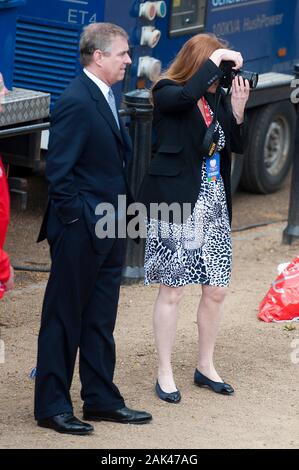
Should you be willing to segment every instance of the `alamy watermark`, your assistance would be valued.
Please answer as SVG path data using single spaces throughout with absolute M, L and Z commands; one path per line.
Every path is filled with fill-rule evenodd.
M 0 364 L 4 364 L 5 362 L 5 345 L 4 341 L 0 339 Z
M 4 340 L 1 339 L 1 328 L 0 330 L 0 364 L 4 364 L 5 362 L 5 344 Z
M 294 364 L 299 364 L 299 338 L 296 338 L 292 340 L 291 344 L 291 348 L 293 349 L 291 353 L 290 354 L 291 362 Z
M 186 203 L 180 204 L 176 202 L 169 204 L 164 202 L 160 203 L 150 203 L 148 212 L 144 204 L 137 202 L 127 205 L 127 199 L 126 195 L 119 195 L 117 205 L 106 202 L 99 203 L 95 210 L 95 215 L 99 217 L 95 227 L 95 233 L 98 239 L 113 238 L 129 238 L 134 239 L 147 237 L 147 224 L 151 220 L 151 230 L 156 231 L 155 235 L 164 238 L 174 237 L 181 238 L 183 230 L 186 230 L 186 224 L 182 224 L 182 221 L 190 221 L 191 215 L 191 203 Z M 190 224 L 188 224 L 188 231 L 190 237 Z M 171 229 L 175 224 L 176 230 Z M 193 236 L 196 237 L 195 229 Z

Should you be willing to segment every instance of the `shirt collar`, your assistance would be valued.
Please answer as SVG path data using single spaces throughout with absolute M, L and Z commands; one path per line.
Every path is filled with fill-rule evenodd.
M 104 82 L 95 75 L 89 71 L 85 68 L 84 67 L 83 71 L 100 89 L 108 103 L 108 94 L 110 87 Z

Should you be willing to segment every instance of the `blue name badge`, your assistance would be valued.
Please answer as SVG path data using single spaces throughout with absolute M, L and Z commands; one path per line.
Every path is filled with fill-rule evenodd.
M 209 182 L 217 181 L 220 177 L 220 155 L 217 151 L 213 156 L 214 157 L 208 158 L 206 159 L 207 177 Z

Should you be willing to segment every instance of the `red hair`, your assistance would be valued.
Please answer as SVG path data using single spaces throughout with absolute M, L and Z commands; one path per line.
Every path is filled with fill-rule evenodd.
M 183 46 L 170 66 L 160 77 L 158 81 L 163 78 L 171 79 L 179 84 L 185 84 L 194 74 L 207 60 L 214 51 L 220 48 L 228 48 L 228 43 L 216 37 L 214 34 L 205 33 L 203 34 L 198 34 L 189 39 Z

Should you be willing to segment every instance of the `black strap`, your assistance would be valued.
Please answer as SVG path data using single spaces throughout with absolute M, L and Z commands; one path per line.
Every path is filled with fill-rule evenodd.
M 212 157 L 216 151 L 217 149 L 218 139 L 216 138 L 216 134 L 215 132 L 217 123 L 218 113 L 221 96 L 221 92 L 220 88 L 216 90 L 215 97 L 215 109 L 213 119 L 211 124 L 206 131 L 203 141 L 202 148 L 204 152 L 207 157 Z

